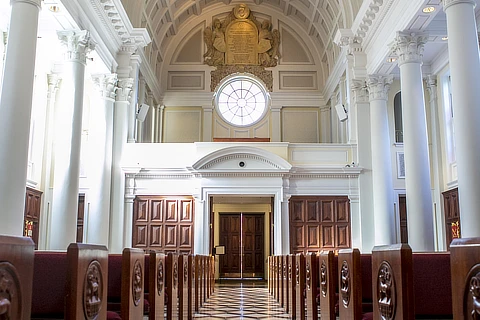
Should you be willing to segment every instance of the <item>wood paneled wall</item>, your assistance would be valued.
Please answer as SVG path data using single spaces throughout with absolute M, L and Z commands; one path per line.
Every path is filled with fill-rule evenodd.
M 351 247 L 350 203 L 347 196 L 291 196 L 289 207 L 290 225 L 290 253 L 310 252 L 314 252 L 322 249 L 335 250 L 347 248 Z
M 144 195 L 136 197 L 134 201 L 133 234 L 132 246 L 146 250 L 159 250 L 166 253 L 171 252 L 175 252 L 181 254 L 193 254 L 193 247 L 194 199 L 190 196 L 173 196 Z

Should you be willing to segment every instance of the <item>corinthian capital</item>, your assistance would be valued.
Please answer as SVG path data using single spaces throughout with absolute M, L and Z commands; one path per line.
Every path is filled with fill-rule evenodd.
M 101 94 L 103 98 L 110 99 L 115 99 L 115 93 L 117 81 L 117 75 L 115 74 L 99 74 L 95 75 L 92 75 L 92 80 L 93 80 L 96 87 L 99 91 Z
M 367 79 L 367 84 L 369 95 L 370 101 L 377 100 L 388 100 L 388 93 L 390 86 L 393 81 L 393 76 L 373 75 L 369 75 Z
M 118 79 L 116 91 L 116 101 L 129 101 L 131 97 L 132 87 L 133 87 L 134 79 L 132 78 L 121 78 L 123 79 Z
M 368 102 L 368 96 L 366 82 L 363 80 L 353 79 L 352 82 L 351 88 L 354 94 L 354 99 L 355 103 L 363 103 Z
M 474 6 L 476 5 L 476 2 L 473 0 L 444 0 L 442 1 L 444 8 L 445 9 L 446 9 L 451 6 L 456 4 L 465 3 L 470 4 Z
M 428 37 L 425 33 L 413 32 L 397 32 L 396 38 L 390 45 L 391 50 L 397 55 L 399 59 L 398 62 L 399 66 L 405 63 L 409 62 L 413 62 L 422 63 L 424 48 L 425 43 L 428 41 Z
M 66 48 L 66 57 L 65 55 L 67 61 L 76 61 L 86 65 L 86 56 L 89 52 L 95 48 L 95 43 L 90 37 L 90 33 L 85 30 L 77 31 L 71 30 L 66 31 L 58 31 L 57 33 L 58 37 L 61 42 Z

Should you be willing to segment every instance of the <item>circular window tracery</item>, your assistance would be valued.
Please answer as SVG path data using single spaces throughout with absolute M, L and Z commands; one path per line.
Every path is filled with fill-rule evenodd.
M 262 84 L 254 78 L 247 76 L 235 76 L 228 79 L 221 84 L 216 92 L 215 101 L 215 105 L 219 114 L 226 122 L 235 126 L 239 126 L 243 127 L 252 125 L 262 119 L 266 112 L 267 108 L 267 94 Z

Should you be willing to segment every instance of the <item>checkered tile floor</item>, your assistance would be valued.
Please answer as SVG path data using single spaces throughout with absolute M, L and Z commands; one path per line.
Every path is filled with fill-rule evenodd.
M 235 285 L 217 285 L 214 293 L 210 298 L 194 317 L 196 319 L 291 319 L 268 292 L 268 288 L 264 286 L 256 286 L 237 284 Z

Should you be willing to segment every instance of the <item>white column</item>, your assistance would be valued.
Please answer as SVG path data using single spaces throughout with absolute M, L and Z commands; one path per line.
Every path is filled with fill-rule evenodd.
M 338 102 L 338 95 L 337 91 L 335 91 L 332 96 L 330 100 L 331 108 L 331 138 L 333 143 L 340 143 L 340 138 L 341 140 L 339 133 L 340 122 L 336 111 L 335 108 Z
M 135 143 L 136 141 L 135 137 L 136 127 L 137 120 L 136 119 L 138 98 L 138 86 L 139 74 L 141 59 L 138 55 L 132 55 L 130 63 L 131 69 L 130 75 L 129 77 L 134 79 L 132 91 L 132 97 L 129 108 L 128 113 L 128 134 L 127 143 Z
M 116 98 L 114 109 L 113 147 L 112 156 L 112 176 L 111 195 L 110 218 L 109 243 L 109 251 L 113 253 L 121 253 L 123 249 L 124 209 L 125 175 L 120 165 L 123 155 L 123 151 L 127 142 L 128 126 L 128 109 L 130 105 L 131 92 L 133 84 L 133 78 L 119 78 L 117 83 Z
M 86 53 L 95 48 L 88 31 L 64 31 L 58 32 L 59 39 L 67 48 L 63 70 L 63 79 L 59 94 L 60 103 L 56 111 L 55 140 L 54 185 L 52 203 L 52 222 L 50 226 L 50 249 L 59 250 L 65 250 L 69 244 L 76 241 L 80 161 L 82 125 Z
M 123 226 L 124 224 L 123 235 L 123 247 L 128 248 L 132 247 L 133 210 L 134 205 L 135 193 L 135 173 L 125 173 L 125 196 L 124 200 L 125 204 L 124 211 L 124 221 Z
M 400 69 L 401 79 L 402 114 L 403 120 L 404 145 L 406 176 L 407 220 L 409 243 L 413 251 L 434 251 L 433 213 L 430 172 L 429 151 L 428 147 L 424 93 L 421 69 L 424 45 L 428 38 L 425 34 L 397 32 L 397 36 L 391 46 L 394 53 L 399 57 L 398 64 Z
M 476 1 L 470 0 L 443 0 L 444 8 L 447 18 L 448 44 L 452 91 L 452 101 L 454 113 L 455 142 L 458 176 L 459 204 L 461 227 L 461 237 L 480 237 L 480 197 L 478 193 L 480 189 L 480 171 L 477 166 L 480 158 L 480 110 L 478 106 L 480 99 L 480 92 L 479 87 L 480 75 L 479 47 L 474 8 Z
M 50 223 L 52 191 L 52 176 L 51 172 L 53 168 L 52 158 L 53 154 L 53 135 L 56 95 L 61 81 L 57 73 L 47 74 L 48 89 L 45 121 L 44 142 L 43 146 L 41 184 L 40 189 L 44 191 L 41 203 L 41 211 L 42 219 L 40 219 L 39 244 L 39 249 L 46 249 L 49 242 L 47 238 L 49 235 L 47 231 Z
M 205 229 L 204 220 L 204 207 L 205 201 L 198 196 L 193 199 L 195 199 L 195 205 L 194 228 L 194 254 L 205 254 L 204 250 L 205 246 L 204 242 L 208 242 L 205 238 L 209 235 L 205 233 Z
M 443 157 L 441 147 L 441 139 L 440 132 L 439 117 L 442 113 L 438 113 L 437 90 L 437 81 L 436 76 L 429 76 L 425 79 L 426 83 L 426 87 L 429 93 L 430 120 L 431 126 L 432 164 L 433 186 L 434 222 L 435 220 L 434 227 L 436 243 L 435 248 L 437 250 L 446 250 L 444 235 L 444 219 L 442 213 L 442 194 L 441 194 L 443 183 L 443 172 L 442 161 Z
M 358 248 L 362 252 L 370 252 L 373 246 L 367 248 L 363 248 L 362 229 L 362 225 L 360 213 L 361 209 L 360 208 L 360 201 L 359 197 L 358 190 L 357 190 L 348 196 L 350 203 L 351 230 L 351 239 L 352 243 L 351 244 L 352 248 Z M 352 180 L 352 178 L 349 179 Z
M 95 244 L 108 245 L 109 234 L 105 227 L 109 225 L 110 200 L 112 167 L 113 124 L 113 110 L 115 99 L 115 93 L 117 78 L 116 74 L 108 74 L 106 75 L 97 75 L 93 76 L 93 80 L 100 94 L 98 107 L 91 110 L 90 128 L 89 133 L 89 149 L 90 158 L 88 179 L 89 181 L 89 190 L 88 195 L 90 206 L 86 227 L 87 231 L 87 237 L 85 242 Z
M 374 210 L 375 240 L 375 245 L 388 245 L 396 243 L 396 238 L 394 216 L 393 186 L 391 153 L 388 121 L 387 104 L 389 87 L 393 80 L 393 77 L 386 77 L 378 75 L 370 75 L 367 80 L 370 102 L 371 143 L 372 155 L 373 198 Z
M 271 122 L 272 120 L 271 126 L 272 130 L 271 137 L 271 142 L 281 142 L 282 140 L 281 118 L 281 112 L 282 106 L 280 105 L 272 105 L 271 108 Z
M 360 214 L 361 224 L 362 249 L 368 252 L 374 247 L 374 240 L 373 189 L 372 164 L 371 141 L 371 133 L 370 114 L 367 89 L 365 80 L 352 79 L 353 103 L 352 108 L 356 108 L 357 118 L 357 162 L 358 166 L 363 169 L 358 179 L 359 187 Z
M 0 126 L 1 130 L 0 139 L 0 201 L 2 208 L 0 215 L 0 234 L 20 236 L 23 234 L 23 224 L 26 186 L 30 122 L 32 107 L 33 86 L 39 9 L 41 5 L 39 0 L 11 0 L 11 17 L 9 31 L 1 98 L 0 103 Z
M 157 141 L 158 143 L 162 143 L 163 141 L 163 119 L 165 106 L 164 105 L 160 105 L 158 109 L 158 115 L 157 120 L 158 118 L 157 127 Z
M 203 114 L 203 131 L 202 136 L 203 134 L 202 141 L 205 142 L 211 142 L 213 139 L 213 135 L 212 131 L 213 127 L 213 107 L 212 105 L 208 105 L 206 106 L 202 106 Z M 162 110 L 162 120 L 163 118 L 163 108 Z
M 142 76 L 141 75 L 138 81 L 138 107 L 135 106 L 136 109 L 135 118 L 136 119 L 136 115 L 141 104 L 145 103 L 146 89 L 146 82 L 144 77 Z M 136 141 L 139 142 L 144 142 L 144 129 L 145 123 L 141 121 L 135 119 L 135 121 L 137 125 L 137 137 Z
M 143 142 L 149 143 L 154 142 L 155 111 L 154 104 L 154 97 L 152 92 L 148 90 L 147 97 L 147 103 L 150 107 L 147 114 L 146 118 L 144 122 L 143 137 Z

